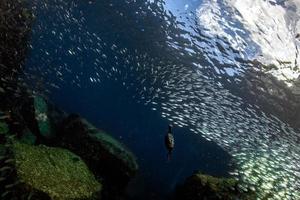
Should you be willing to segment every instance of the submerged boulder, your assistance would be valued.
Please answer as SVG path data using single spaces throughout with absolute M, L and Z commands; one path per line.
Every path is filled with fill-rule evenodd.
M 71 115 L 63 121 L 60 130 L 59 140 L 61 146 L 70 150 L 82 157 L 94 173 L 99 177 L 103 178 L 106 187 L 110 185 L 118 189 L 119 190 L 125 187 L 132 176 L 134 176 L 138 169 L 138 166 L 134 155 L 121 143 L 103 131 L 96 128 L 85 120 L 77 115 Z
M 186 179 L 183 185 L 179 186 L 178 187 L 175 194 L 175 200 L 229 200 L 252 200 L 256 199 L 254 192 L 250 191 L 246 192 L 240 189 L 239 188 L 238 183 L 235 179 L 229 178 L 219 178 L 208 175 L 202 174 L 199 171 Z
M 12 199 L 16 197 L 27 199 L 34 199 L 73 200 L 79 200 L 100 199 L 101 185 L 95 178 L 81 158 L 67 150 L 59 148 L 54 148 L 41 145 L 39 146 L 34 146 L 17 142 L 13 142 L 9 147 L 10 156 L 0 163 L 7 164 L 1 167 L 0 171 L 8 170 L 12 172 L 6 177 L 1 173 L 3 181 L 7 181 L 2 194 L 1 199 Z

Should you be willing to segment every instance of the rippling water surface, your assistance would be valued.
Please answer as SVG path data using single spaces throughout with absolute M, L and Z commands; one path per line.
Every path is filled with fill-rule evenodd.
M 291 60 L 280 60 L 283 56 L 278 48 L 273 53 L 268 50 L 272 47 L 272 40 L 268 35 L 274 33 L 267 27 L 275 25 L 269 21 L 274 17 L 266 18 L 265 23 L 248 20 L 239 1 L 223 1 L 169 0 L 165 2 L 157 0 L 143 1 L 136 0 L 126 1 L 113 0 L 109 1 L 83 0 L 33 0 L 32 5 L 36 16 L 29 55 L 27 60 L 25 78 L 35 92 L 42 92 L 68 112 L 78 112 L 98 126 L 111 132 L 131 148 L 137 156 L 141 167 L 141 173 L 135 180 L 140 189 L 132 194 L 137 196 L 149 193 L 157 198 L 166 194 L 180 181 L 197 169 L 216 175 L 225 175 L 229 173 L 243 182 L 244 187 L 248 186 L 257 191 L 261 198 L 272 192 L 274 199 L 300 199 L 300 160 L 299 131 L 274 114 L 269 113 L 256 103 L 251 87 L 247 87 L 249 74 L 262 73 L 262 76 L 271 75 L 278 79 L 274 74 L 291 75 L 286 80 L 296 80 L 298 73 L 298 44 L 295 38 L 297 31 L 298 9 L 296 0 L 292 18 L 294 26 L 293 32 L 288 28 L 291 39 L 281 40 L 283 44 L 290 45 L 286 58 Z M 171 162 L 167 164 L 163 141 L 168 122 L 174 124 L 176 148 Z M 268 5 L 276 6 L 280 13 L 287 7 L 283 2 L 263 1 L 254 1 L 253 8 L 274 9 Z M 279 70 L 264 71 L 263 67 L 275 63 Z M 282 22 L 280 17 L 276 31 L 280 34 Z M 260 30 L 254 29 L 251 23 L 258 23 Z M 266 45 L 261 44 L 265 34 Z M 286 82 L 289 86 L 294 82 Z

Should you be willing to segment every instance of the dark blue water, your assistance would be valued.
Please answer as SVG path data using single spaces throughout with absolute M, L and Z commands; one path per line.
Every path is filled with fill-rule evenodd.
M 133 197 L 145 199 L 158 199 L 166 197 L 174 188 L 176 184 L 181 182 L 195 170 L 218 176 L 228 176 L 232 155 L 241 167 L 237 169 L 239 176 L 245 176 L 245 183 L 253 184 L 252 177 L 257 176 L 265 182 L 270 175 L 262 170 L 251 175 L 253 162 L 271 168 L 269 172 L 293 180 L 293 172 L 284 174 L 276 171 L 273 161 L 280 157 L 275 165 L 283 168 L 298 155 L 293 138 L 295 134 L 290 127 L 271 115 L 262 112 L 259 106 L 253 105 L 246 100 L 247 91 L 241 83 L 248 69 L 253 67 L 247 60 L 243 60 L 238 52 L 231 47 L 227 41 L 222 38 L 214 38 L 204 33 L 200 24 L 197 23 L 195 12 L 202 1 L 187 0 L 183 1 L 121 1 L 117 0 L 105 1 L 84 1 L 74 0 L 36 1 L 32 0 L 32 4 L 37 17 L 34 25 L 31 43 L 31 48 L 26 65 L 26 78 L 33 91 L 41 92 L 60 107 L 70 113 L 78 113 L 100 128 L 108 132 L 128 146 L 137 157 L 140 168 L 138 175 L 129 186 L 128 191 Z M 175 147 L 171 161 L 167 162 L 166 150 L 164 146 L 164 137 L 169 123 L 174 124 Z M 284 146 L 290 146 L 291 152 L 285 152 Z M 234 59 L 233 63 L 229 64 L 223 61 Z M 281 132 L 290 133 L 288 137 L 283 136 Z M 243 28 L 237 22 L 236 27 Z M 259 163 L 265 158 L 265 164 Z M 250 169 L 251 173 L 243 172 Z M 253 51 L 254 47 L 248 51 Z

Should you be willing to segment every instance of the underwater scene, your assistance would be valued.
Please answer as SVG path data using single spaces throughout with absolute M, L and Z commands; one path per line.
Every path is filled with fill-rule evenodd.
M 200 200 L 269 200 L 300 200 L 300 0 L 47 0 L 0 0 L 0 199 L 7 200 Z

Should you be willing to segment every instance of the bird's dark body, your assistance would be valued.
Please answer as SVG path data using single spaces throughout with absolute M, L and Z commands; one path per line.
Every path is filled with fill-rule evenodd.
M 174 137 L 172 133 L 172 128 L 169 124 L 169 128 L 167 133 L 165 137 L 165 145 L 168 151 L 168 160 L 170 160 L 172 153 L 172 152 L 174 148 Z

